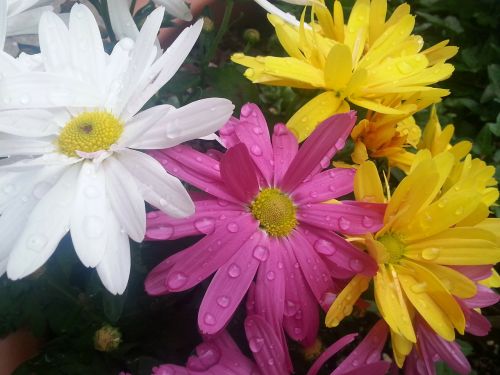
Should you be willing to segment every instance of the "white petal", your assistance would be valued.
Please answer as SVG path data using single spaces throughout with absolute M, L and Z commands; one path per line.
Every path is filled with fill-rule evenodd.
M 91 161 L 85 161 L 82 166 L 78 179 L 74 207 L 70 220 L 70 228 L 72 240 L 77 254 L 83 264 L 87 267 L 95 267 L 101 260 L 105 252 L 108 234 L 108 214 L 110 211 L 106 196 L 106 188 L 105 175 L 102 168 L 96 168 L 95 164 Z
M 131 146 L 132 148 L 147 149 L 151 149 L 172 147 L 186 141 L 206 136 L 221 128 L 229 119 L 233 112 L 234 106 L 229 100 L 221 98 L 209 98 L 196 101 L 170 112 L 162 119 L 163 129 L 157 126 L 143 136 L 141 140 Z
M 103 92 L 105 73 L 105 62 L 106 54 L 104 50 L 101 35 L 96 21 L 92 13 L 86 6 L 80 4 L 76 4 L 71 8 L 69 30 L 71 38 L 71 42 L 73 65 L 81 74 L 83 79 L 91 83 L 95 91 L 100 92 L 105 96 Z
M 1 276 L 6 272 L 7 266 L 8 258 L 4 258 L 6 259 L 0 260 L 0 276 Z
M 33 34 L 37 34 L 39 29 L 38 28 L 40 18 L 43 13 L 49 11 L 53 9 L 50 5 L 45 7 L 41 7 L 29 10 L 10 18 L 9 19 L 7 30 L 7 35 L 11 36 L 20 35 Z
M 180 181 L 166 172 L 159 162 L 147 154 L 133 150 L 123 150 L 118 154 L 118 158 L 122 163 L 136 179 L 145 200 L 154 206 L 171 216 L 181 218 L 189 216 L 194 213 L 194 205 L 188 193 Z
M 203 23 L 202 18 L 193 25 L 183 30 L 182 32 L 172 44 L 165 52 L 151 67 L 142 81 L 137 87 L 133 95 L 128 102 L 124 112 L 132 115 L 138 112 L 151 97 L 157 93 L 160 88 L 167 83 L 178 70 L 193 47 L 201 31 Z
M 189 8 L 183 0 L 153 0 L 158 5 L 165 6 L 166 12 L 180 19 L 187 21 L 191 21 L 193 18 Z
M 119 161 L 112 157 L 109 157 L 102 164 L 106 174 L 106 186 L 107 196 L 113 210 L 121 225 L 131 238 L 137 242 L 141 242 L 145 236 L 146 220 L 145 207 L 144 200 L 133 177 Z
M 14 157 L 2 160 L 2 162 L 11 161 L 4 164 L 0 164 L 0 174 L 8 171 L 17 172 L 25 171 L 29 169 L 38 169 L 42 166 L 68 166 L 72 164 L 78 163 L 81 159 L 71 157 L 71 158 L 59 153 L 50 153 L 37 157 L 33 158 L 19 157 Z
M 105 253 L 101 261 L 97 266 L 97 271 L 100 278 L 107 290 L 113 294 L 122 294 L 125 290 L 129 279 L 131 262 L 130 257 L 130 252 L 128 236 L 120 230 L 120 225 L 114 214 L 110 212 L 107 225 L 108 237 L 106 249 Z
M 126 1 L 120 0 L 108 0 L 108 7 L 110 18 L 111 23 L 113 31 L 118 40 L 126 37 L 130 38 L 134 40 L 138 37 L 139 31 L 133 19 L 129 9 L 130 5 Z
M 25 71 L 25 67 L 20 60 L 13 57 L 8 54 L 2 50 L 0 50 L 0 66 L 1 78 L 21 72 Z M 2 97 L 2 101 L 8 100 L 8 97 Z M 0 44 L 2 43 L 1 34 L 0 36 Z M 0 26 L 0 34 L 1 32 L 1 24 Z
M 27 276 L 36 270 L 45 263 L 55 250 L 61 239 L 68 231 L 75 190 L 75 185 L 79 168 L 76 166 L 69 168 L 52 188 L 43 197 L 35 207 L 25 225 L 25 229 L 17 240 L 9 258 L 7 269 L 8 277 L 14 280 Z
M 96 107 L 102 105 L 102 100 L 90 84 L 67 76 L 43 72 L 30 72 L 6 77 L 0 80 L 0 97 L 4 99 L 0 101 L 0 109 L 18 109 L 30 107 L 45 108 L 64 107 Z
M 268 12 L 279 17 L 284 21 L 294 26 L 300 26 L 300 23 L 292 14 L 284 12 L 277 7 L 266 0 L 253 0 Z M 310 30 L 310 26 L 306 24 L 305 27 Z
M 155 43 L 160 26 L 163 19 L 164 12 L 162 8 L 157 8 L 148 16 L 137 37 L 125 77 L 124 87 L 123 87 L 121 104 L 116 107 L 119 114 L 128 102 L 131 95 L 140 84 L 141 80 L 145 79 L 145 72 L 149 67 L 156 56 L 157 50 Z M 126 114 L 122 114 L 121 117 L 126 119 L 130 118 Z M 139 110 L 133 113 L 128 112 L 133 115 Z
M 51 137 L 39 138 L 31 138 L 14 136 L 2 133 L 0 133 L 0 157 L 7 157 L 13 155 L 28 155 L 26 156 L 38 155 L 55 151 L 55 147 Z
M 175 107 L 168 105 L 160 105 L 148 109 L 139 113 L 127 122 L 122 135 L 117 143 L 118 147 L 128 147 L 129 145 L 138 143 L 143 139 L 147 139 L 151 137 L 155 137 L 156 134 L 160 133 L 164 134 L 164 130 L 163 119 L 167 116 L 170 111 L 175 110 Z
M 9 134 L 27 137 L 42 137 L 56 134 L 60 129 L 58 125 L 53 120 L 53 115 L 51 112 L 43 110 L 13 110 L 11 111 L 4 111 L 0 112 L 0 132 L 10 133 Z
M 5 1 L 0 1 L 0 50 L 4 51 L 3 50 L 6 36 L 7 22 L 7 2 Z
M 71 71 L 71 44 L 68 33 L 68 29 L 62 20 L 58 16 L 51 12 L 44 13 L 40 19 L 39 36 L 39 41 L 46 72 L 63 73 L 67 71 Z

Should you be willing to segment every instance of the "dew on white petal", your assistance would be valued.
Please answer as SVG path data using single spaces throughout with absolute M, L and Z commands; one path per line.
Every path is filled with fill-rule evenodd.
M 26 245 L 28 249 L 35 251 L 40 251 L 44 248 L 48 241 L 48 239 L 45 235 L 41 234 L 35 234 L 30 236 L 27 240 L 27 244 Z
M 33 196 L 38 199 L 41 199 L 48 191 L 51 187 L 52 185 L 49 183 L 45 181 L 43 181 L 36 184 L 33 190 Z

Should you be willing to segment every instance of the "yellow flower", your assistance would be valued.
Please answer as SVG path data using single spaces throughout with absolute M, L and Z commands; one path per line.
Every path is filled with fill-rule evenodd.
M 453 70 L 453 66 L 444 62 L 456 54 L 458 48 L 447 46 L 446 40 L 422 52 L 423 42 L 422 37 L 411 34 L 414 26 L 414 19 L 407 4 L 400 5 L 386 22 L 386 0 L 357 0 L 345 26 L 341 2 L 335 1 L 332 13 L 323 5 L 312 4 L 312 22 L 306 25 L 304 12 L 299 27 L 293 26 L 276 16 L 269 15 L 279 40 L 289 57 L 251 57 L 238 53 L 232 56 L 233 61 L 247 67 L 245 76 L 253 82 L 269 85 L 289 86 L 306 89 L 319 89 L 323 91 L 303 106 L 289 121 L 287 125 L 298 137 L 300 141 L 307 137 L 321 121 L 334 114 L 347 111 L 350 103 L 384 114 L 409 115 L 408 108 L 396 108 L 389 104 L 395 96 L 403 102 L 418 93 L 424 98 L 438 99 L 449 94 L 448 90 L 428 86 L 448 78 Z
M 409 174 L 402 180 L 389 199 L 384 219 L 384 227 L 373 236 L 366 236 L 365 244 L 369 253 L 378 263 L 379 269 L 374 278 L 375 301 L 382 316 L 390 327 L 394 353 L 397 364 L 402 367 L 405 356 L 410 352 L 416 337 L 412 321 L 417 311 L 437 334 L 449 341 L 455 340 L 455 328 L 461 335 L 465 331 L 465 317 L 454 297 L 469 298 L 476 294 L 475 283 L 448 265 L 491 265 L 500 261 L 500 220 L 488 218 L 488 208 L 499 196 L 493 180 L 494 168 L 469 157 L 460 163 L 450 151 L 442 152 L 433 158 L 428 150 L 418 152 Z M 346 315 L 352 305 L 369 286 L 370 279 L 359 274 L 350 282 L 333 303 L 325 318 L 327 326 L 336 326 Z M 357 199 L 372 202 L 384 202 L 383 190 L 375 165 L 370 161 L 359 166 L 355 180 L 355 194 Z

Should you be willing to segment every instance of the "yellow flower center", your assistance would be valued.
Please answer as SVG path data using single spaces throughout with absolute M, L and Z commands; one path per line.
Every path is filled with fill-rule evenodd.
M 288 235 L 297 225 L 296 213 L 296 209 L 292 201 L 288 196 L 284 194 L 278 189 L 273 188 L 269 188 L 261 191 L 249 207 L 255 219 L 259 221 L 261 226 L 269 235 L 277 237 Z
M 81 151 L 86 153 L 90 153 L 102 150 L 106 150 L 118 140 L 123 131 L 123 123 L 110 113 L 103 111 L 94 111 L 92 112 L 84 112 L 69 121 L 62 130 L 57 141 L 60 152 L 71 157 L 78 157 L 77 151 Z
M 383 244 L 389 256 L 387 263 L 399 263 L 405 252 L 405 244 L 401 241 L 400 237 L 394 234 L 386 234 L 376 240 Z

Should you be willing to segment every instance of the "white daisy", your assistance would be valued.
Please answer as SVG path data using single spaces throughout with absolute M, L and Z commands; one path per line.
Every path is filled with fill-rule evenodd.
M 130 270 L 129 237 L 139 243 L 145 235 L 145 201 L 175 217 L 190 216 L 194 211 L 193 203 L 179 180 L 168 174 L 154 158 L 133 149 L 153 149 L 170 147 L 191 139 L 207 136 L 217 130 L 229 119 L 234 107 L 229 100 L 216 98 L 199 100 L 178 109 L 168 105 L 161 105 L 139 112 L 144 105 L 175 73 L 195 43 L 202 27 L 201 20 L 184 30 L 165 53 L 159 54 L 155 44 L 156 36 L 163 18 L 163 8 L 156 9 L 147 19 L 135 43 L 127 38 L 120 41 L 109 56 L 104 51 L 97 24 L 89 9 L 77 3 L 71 10 L 69 28 L 52 12 L 44 13 L 40 21 L 40 45 L 39 66 L 34 63 L 35 71 L 27 70 L 26 59 L 20 62 L 4 53 L 0 53 L 0 70 L 9 72 L 0 82 L 0 157 L 10 157 L 0 161 L 0 274 L 6 270 L 10 279 L 19 279 L 35 271 L 49 258 L 64 235 L 69 231 L 77 254 L 86 267 L 96 267 L 101 280 L 110 292 L 120 295 L 126 287 Z
M 36 34 L 40 17 L 44 12 L 53 8 L 47 4 L 52 3 L 52 0 L 0 0 L 0 50 L 3 50 L 6 36 L 10 36 L 30 34 Z
M 121 39 L 125 37 L 135 39 L 138 33 L 138 29 L 134 21 L 130 12 L 131 0 L 109 0 L 107 1 L 110 20 L 113 31 L 118 39 Z M 193 17 L 187 4 L 182 0 L 152 0 L 156 5 L 163 6 L 167 12 L 177 18 L 187 21 L 191 21 Z

